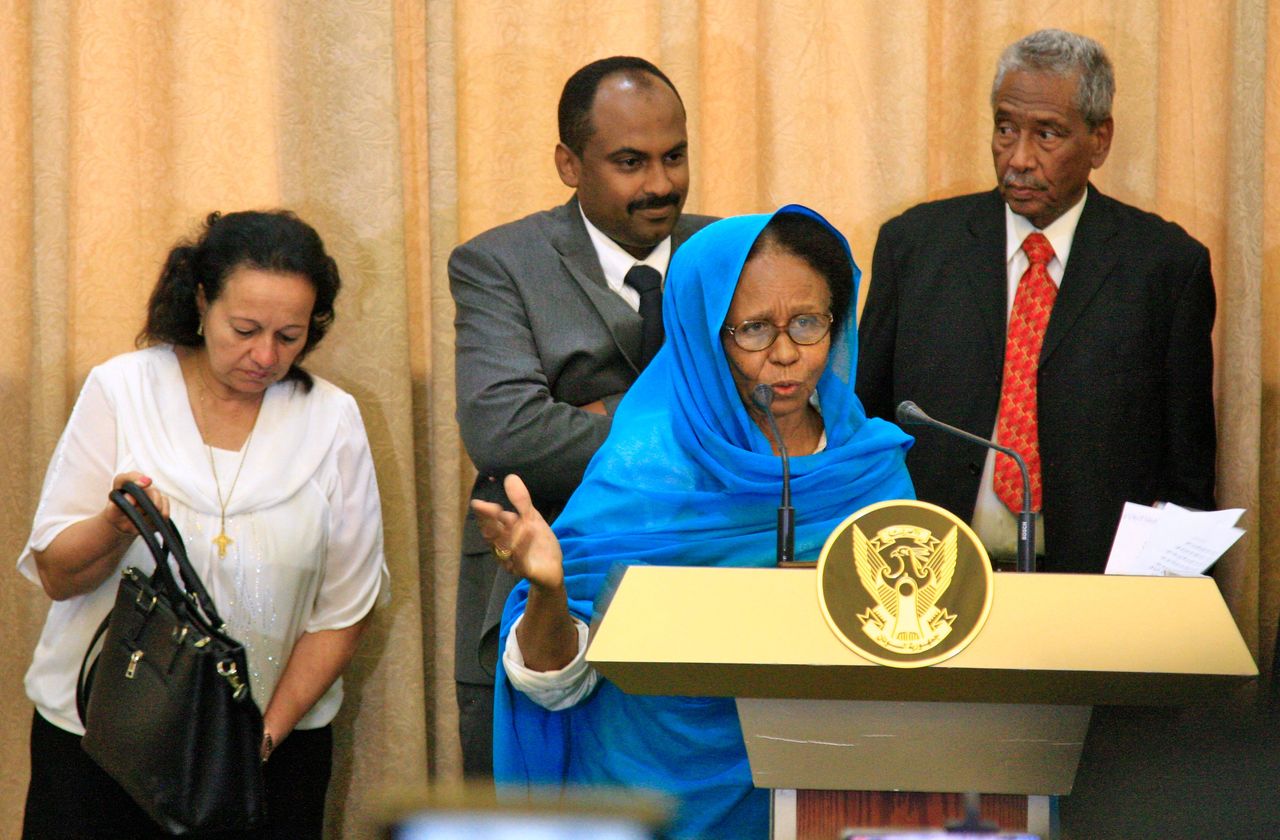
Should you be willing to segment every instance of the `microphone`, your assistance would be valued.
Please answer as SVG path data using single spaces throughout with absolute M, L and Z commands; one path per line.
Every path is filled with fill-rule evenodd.
M 776 555 L 778 564 L 794 562 L 794 546 L 795 512 L 791 505 L 791 495 L 789 465 L 789 456 L 776 422 L 771 406 L 774 398 L 774 390 L 767 384 L 761 383 L 752 390 L 752 401 L 766 416 L 782 461 L 782 489 L 781 504 L 778 510 L 777 541 L 777 550 Z
M 912 400 L 900 402 L 896 410 L 896 419 L 901 426 L 922 425 L 941 430 L 981 446 L 993 449 L 1014 459 L 1019 468 L 1023 484 L 1023 508 L 1018 517 L 1018 555 L 1017 564 L 1019 572 L 1035 572 L 1035 513 L 1031 507 L 1032 496 L 1029 472 L 1021 455 L 1014 450 L 934 419 L 917 406 Z

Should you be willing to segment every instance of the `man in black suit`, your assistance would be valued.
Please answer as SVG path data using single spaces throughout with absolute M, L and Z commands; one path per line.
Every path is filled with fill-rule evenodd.
M 1107 197 L 1088 184 L 1090 172 L 1105 162 L 1112 137 L 1113 70 L 1101 46 L 1087 37 L 1046 29 L 1011 45 L 1000 58 L 992 92 L 997 190 L 919 205 L 883 225 L 874 253 L 870 289 L 861 322 L 857 390 L 869 414 L 893 419 L 897 402 L 910 398 L 933 417 L 984 437 L 995 436 L 1019 450 L 1040 475 L 1040 569 L 1061 572 L 1102 572 L 1124 503 L 1166 501 L 1205 510 L 1214 508 L 1215 450 L 1211 335 L 1216 304 L 1208 251 L 1176 225 Z M 997 562 L 1014 556 L 1017 520 L 1005 496 L 1020 509 L 1021 483 L 1013 494 L 999 491 L 1003 468 L 987 450 L 924 428 L 907 460 L 919 496 L 970 520 Z
M 576 193 L 566 204 L 495 228 L 456 248 L 449 262 L 451 291 L 455 302 L 457 415 L 466 450 L 479 471 L 471 497 L 506 504 L 501 481 L 508 472 L 520 474 L 540 511 L 553 520 L 578 485 L 589 460 L 608 434 L 612 412 L 661 339 L 660 292 L 655 288 L 676 248 L 711 218 L 681 214 L 689 184 L 685 110 L 673 85 L 657 67 L 640 58 L 612 57 L 588 64 L 568 79 L 561 97 L 555 163 L 561 180 Z M 456 612 L 455 674 L 465 775 L 478 778 L 492 774 L 492 709 L 499 620 L 513 581 L 492 556 L 469 510 L 464 526 Z

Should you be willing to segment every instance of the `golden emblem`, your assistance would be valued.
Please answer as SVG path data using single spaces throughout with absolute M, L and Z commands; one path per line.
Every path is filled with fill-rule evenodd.
M 989 614 L 993 587 L 992 573 L 986 552 L 970 528 L 951 513 L 935 505 L 916 501 L 893 501 L 870 505 L 849 517 L 829 535 L 818 564 L 818 595 L 825 619 L 842 642 L 869 660 L 896 667 L 917 667 L 937 663 L 960 652 L 977 635 Z
M 883 529 L 869 540 L 855 523 L 853 529 L 853 559 L 861 583 L 877 604 L 858 616 L 863 630 L 871 639 L 890 651 L 901 653 L 916 653 L 934 647 L 950 633 L 955 616 L 937 606 L 938 599 L 949 587 L 956 568 L 957 529 L 953 526 L 943 540 L 936 539 L 928 529 L 909 525 L 895 525 Z

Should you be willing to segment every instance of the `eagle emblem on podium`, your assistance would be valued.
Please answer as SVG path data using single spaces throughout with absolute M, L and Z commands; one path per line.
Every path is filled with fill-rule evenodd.
M 954 526 L 940 541 L 928 529 L 907 525 L 890 526 L 869 539 L 858 526 L 853 526 L 853 561 L 861 584 L 875 601 L 875 605 L 858 616 L 864 633 L 882 647 L 898 653 L 911 654 L 929 650 L 949 635 L 955 616 L 936 604 L 952 583 L 957 561 L 957 530 Z
M 978 537 L 966 523 L 942 507 L 917 500 L 890 500 L 871 504 L 850 515 L 828 535 L 817 566 L 818 602 L 826 623 L 843 644 L 873 663 L 900 668 L 914 668 L 935 665 L 959 653 L 978 635 L 990 612 L 995 586 L 989 559 Z

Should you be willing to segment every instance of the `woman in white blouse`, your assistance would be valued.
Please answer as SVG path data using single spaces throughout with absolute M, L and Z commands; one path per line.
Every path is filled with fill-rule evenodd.
M 148 571 L 153 564 L 131 525 L 106 497 L 128 479 L 142 485 L 183 534 L 191 558 L 233 635 L 247 646 L 252 692 L 263 712 L 269 826 L 252 837 L 320 838 L 331 759 L 331 723 L 342 701 L 342 676 L 375 604 L 389 595 L 378 492 L 366 434 L 353 397 L 298 366 L 333 322 L 340 275 L 315 231 L 288 211 L 211 214 L 197 240 L 173 248 L 151 297 L 138 349 L 91 370 L 50 464 L 30 537 L 17 568 L 54 599 L 24 684 L 36 708 L 32 728 L 32 772 L 22 837 L 167 837 L 78 746 L 83 730 L 73 699 L 79 666 L 92 633 L 113 605 L 120 569 L 132 564 Z

